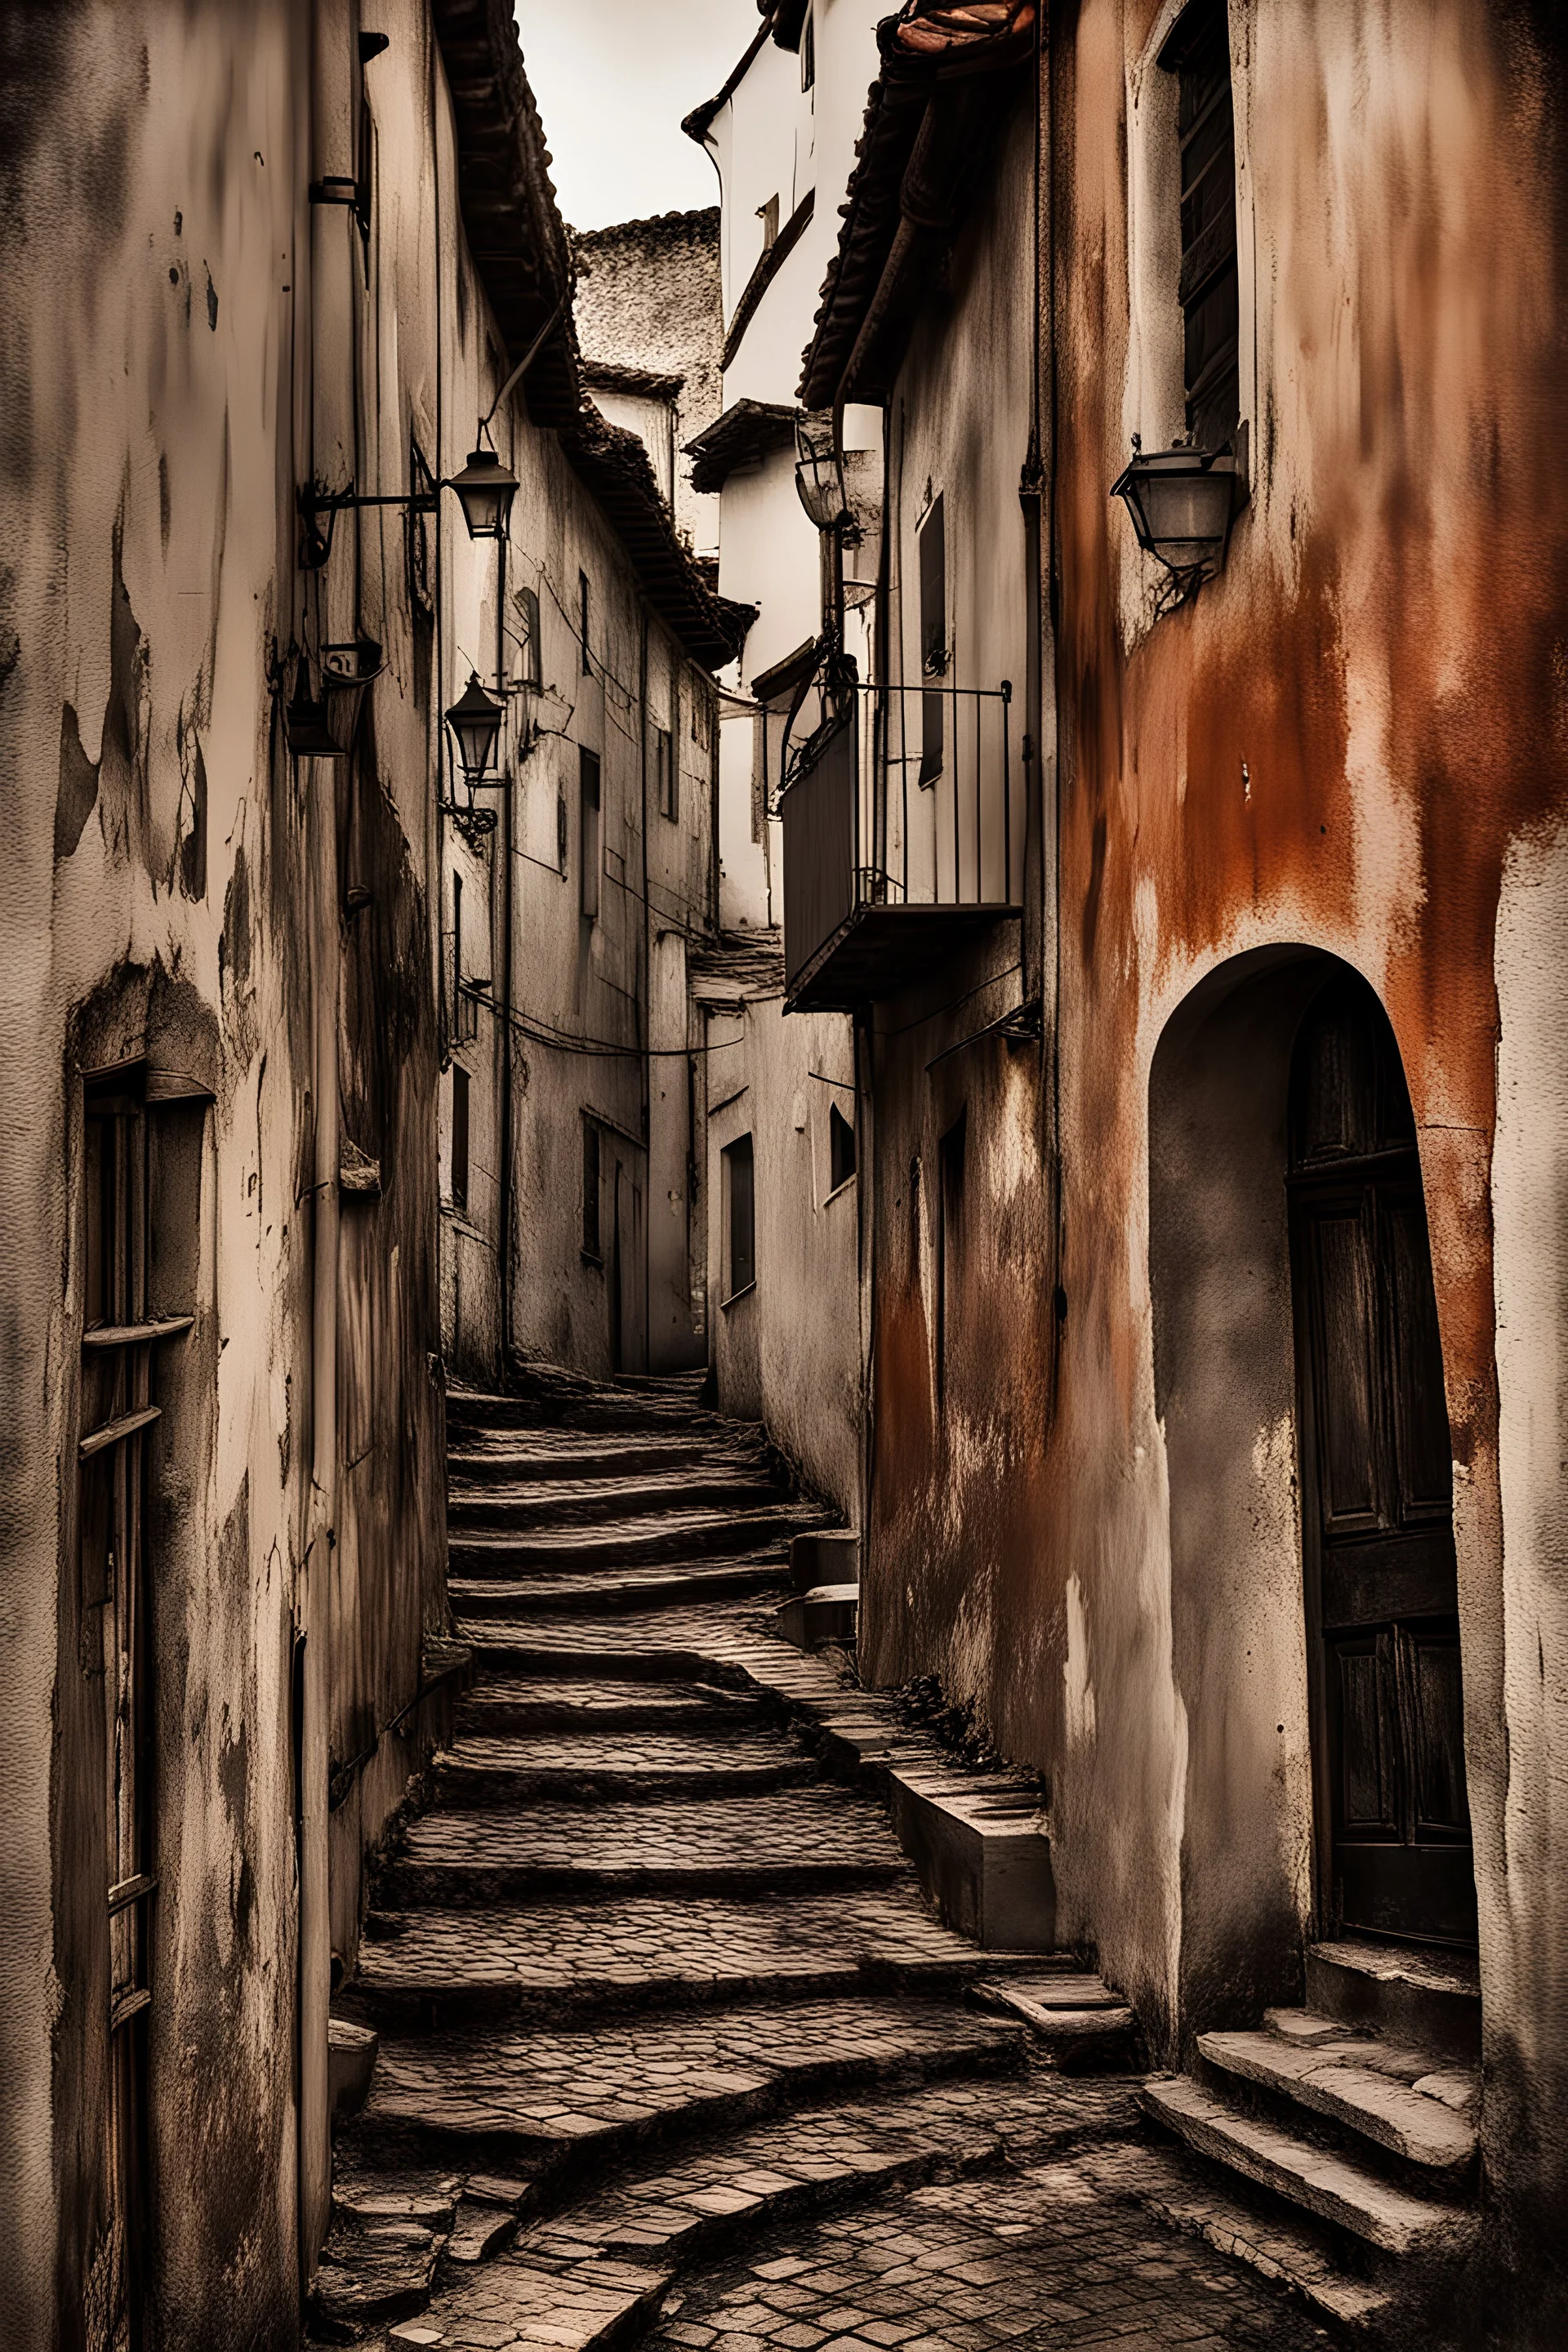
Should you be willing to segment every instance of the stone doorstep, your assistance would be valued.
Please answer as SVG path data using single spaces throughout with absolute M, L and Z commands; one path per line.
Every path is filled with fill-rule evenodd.
M 1342 2125 L 1412 2164 L 1437 2172 L 1462 2173 L 1474 2158 L 1478 2139 L 1473 2126 L 1448 2102 L 1415 2087 L 1417 2082 L 1439 2077 L 1439 2063 L 1423 2053 L 1390 2052 L 1378 2043 L 1347 2039 L 1343 2043 L 1294 2048 L 1267 2030 L 1261 2032 L 1208 2032 L 1197 2037 L 1198 2052 L 1207 2065 Z M 1404 2057 L 1415 2071 L 1412 2080 L 1405 2081 L 1385 2061 Z
M 1200 2154 L 1388 2254 L 1453 2258 L 1463 2253 L 1476 2230 L 1476 2215 L 1468 2206 L 1413 2194 L 1352 2160 L 1296 2136 L 1273 2122 L 1232 2110 L 1190 2077 L 1151 2078 L 1142 2095 L 1146 2112 Z
M 812 1652 L 835 1644 L 851 1645 L 857 1638 L 858 1584 L 820 1585 L 789 1599 L 777 1610 L 774 1623 L 779 1636 L 799 1650 Z
M 1334 2021 L 1430 2051 L 1436 2064 L 1479 2063 L 1481 2016 L 1479 1974 L 1472 1960 L 1424 1948 L 1347 1938 L 1308 1946 L 1306 1956 L 1306 1991 L 1308 2010 Z

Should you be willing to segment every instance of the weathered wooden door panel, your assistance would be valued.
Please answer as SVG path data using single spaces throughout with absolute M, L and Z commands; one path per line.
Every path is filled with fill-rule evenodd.
M 1466 1788 L 1450 1457 L 1438 1325 L 1412 1114 L 1386 1017 L 1363 983 L 1327 988 L 1304 1024 L 1293 1073 L 1291 1219 L 1304 1442 L 1306 1567 L 1319 1647 L 1315 1675 L 1319 1798 L 1327 1823 L 1325 1908 L 1331 1927 L 1453 1942 L 1474 1941 L 1476 1912 Z

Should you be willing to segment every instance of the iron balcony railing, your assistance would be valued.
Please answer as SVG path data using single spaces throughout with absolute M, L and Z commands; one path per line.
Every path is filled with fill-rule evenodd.
M 871 908 L 1016 908 L 1021 899 L 1024 835 L 1021 762 L 1014 751 L 1012 685 L 1006 679 L 994 688 L 845 683 L 837 725 L 825 726 L 794 762 L 782 795 L 786 985 L 792 988 L 841 931 Z

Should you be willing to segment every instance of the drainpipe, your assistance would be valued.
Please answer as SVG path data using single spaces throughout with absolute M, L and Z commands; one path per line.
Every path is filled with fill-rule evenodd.
M 513 1208 L 512 1203 L 513 1139 L 512 1134 L 513 848 L 516 783 L 515 761 L 504 785 L 500 848 L 501 862 L 500 1076 L 499 1204 L 500 1377 L 504 1386 L 510 1356 L 511 1326 Z M 504 628 L 508 543 L 504 536 L 498 541 L 496 587 L 496 677 L 498 696 L 506 702 Z M 516 473 L 515 419 L 509 446 L 511 468 Z
M 641 1057 L 642 1129 L 645 1149 L 645 1206 L 643 1222 L 644 1371 L 650 1370 L 651 1342 L 651 1244 L 654 1191 L 654 1150 L 651 1131 L 651 1013 L 652 944 L 649 896 L 647 714 L 648 617 L 646 604 L 640 605 L 638 719 L 641 817 L 643 1028 Z M 676 671 L 671 703 L 671 775 L 678 774 L 680 719 L 679 676 Z
M 305 1539 L 297 1599 L 302 1643 L 299 1790 L 297 2221 L 301 2286 L 310 2286 L 330 2217 L 331 2162 L 328 2032 L 331 1985 L 329 1803 L 331 1674 L 331 1553 L 335 1540 L 339 1108 L 338 1036 L 339 938 L 335 764 L 318 759 L 308 763 L 309 900 L 306 929 L 312 1013 L 313 1144 L 311 1299 L 311 1451 Z M 314 478 L 315 215 L 307 205 L 295 255 L 295 470 Z M 301 151 L 316 172 L 317 109 L 326 62 L 318 47 L 311 55 L 301 94 Z

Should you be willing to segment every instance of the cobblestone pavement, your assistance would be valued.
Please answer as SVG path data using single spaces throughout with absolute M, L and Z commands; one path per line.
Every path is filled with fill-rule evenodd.
M 795 2352 L 979 2352 L 1004 2346 L 1078 2352 L 1100 2345 L 1123 2352 L 1221 2352 L 1251 2346 L 1283 2352 L 1326 2345 L 1326 2332 L 1200 2243 L 1172 2234 L 1113 2200 L 1079 2164 L 1067 2160 L 1030 2168 L 1000 2179 L 920 2186 L 829 2218 L 713 2271 L 670 2297 L 651 2343 L 688 2352 L 747 2352 L 761 2345 Z
M 844 2352 L 1107 2343 L 1298 2347 L 1324 2340 L 1300 2311 L 1197 2235 L 1209 2221 L 1184 2160 L 1148 2142 L 1126 2063 L 1126 2012 L 1063 1956 L 984 1953 L 933 1916 L 878 1802 L 828 1774 L 825 1759 L 889 1732 L 831 1663 L 788 1649 L 773 1630 L 791 1524 L 816 1522 L 789 1494 L 758 1433 L 701 1414 L 690 1382 L 626 1391 L 558 1383 L 572 1426 L 537 1426 L 540 1402 L 451 1400 L 453 1594 L 474 1666 L 450 1745 L 379 1866 L 355 1969 L 337 2005 L 342 2027 L 380 2037 L 368 2096 L 336 2137 L 333 2221 L 310 2311 L 318 2337 L 409 2352 L 575 2352 L 625 2345 Z M 1010 1978 L 1035 1990 L 1035 2032 L 1005 2008 Z

